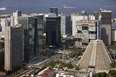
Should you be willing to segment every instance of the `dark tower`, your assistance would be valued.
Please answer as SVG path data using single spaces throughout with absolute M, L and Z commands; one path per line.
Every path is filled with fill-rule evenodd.
M 100 10 L 99 13 L 99 17 L 101 29 L 101 40 L 103 40 L 103 42 L 107 45 L 111 45 L 111 23 L 112 15 L 112 11 L 108 10 Z
M 58 15 L 58 8 L 54 7 L 51 7 L 50 9 L 50 13 L 52 13 L 56 14 L 57 17 Z
M 49 45 L 57 45 L 61 42 L 61 38 L 60 25 L 60 17 L 47 17 L 46 20 L 46 43 Z

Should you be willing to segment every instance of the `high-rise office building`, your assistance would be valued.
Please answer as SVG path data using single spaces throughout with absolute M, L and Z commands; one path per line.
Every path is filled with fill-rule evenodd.
M 115 42 L 116 40 L 116 19 L 115 17 L 112 21 L 112 42 Z
M 101 20 L 100 24 L 101 26 L 101 38 L 106 45 L 111 45 L 111 23 L 112 15 L 112 11 L 108 10 L 100 10 L 99 13 L 99 20 Z
M 56 45 L 60 43 L 61 42 L 61 38 L 60 25 L 60 17 L 47 17 L 46 20 L 46 43 L 49 45 Z
M 82 20 L 88 20 L 92 21 L 90 20 L 95 20 L 95 16 L 91 15 L 87 16 L 88 15 L 82 15 L 78 13 L 72 13 L 71 15 L 72 27 L 72 36 L 76 36 L 77 33 L 76 28 L 77 30 L 76 26 L 76 22 Z
M 66 16 L 65 15 L 61 15 L 61 35 L 66 35 Z
M 61 14 L 61 35 L 63 35 L 63 37 L 66 37 L 66 35 L 70 35 L 71 33 L 71 25 L 70 16 Z
M 23 59 L 26 63 L 30 62 L 39 57 L 41 57 L 41 54 L 43 50 L 43 15 L 39 15 L 37 16 L 27 17 L 29 16 L 23 17 L 24 16 L 20 17 L 19 16 L 18 22 L 23 25 Z
M 96 39 L 97 34 L 96 31 L 96 25 L 95 16 L 91 15 L 87 16 L 87 15 L 76 14 L 72 14 L 72 34 L 74 37 L 75 38 L 78 40 L 75 42 L 75 46 L 78 48 L 86 48 L 91 39 Z
M 96 39 L 97 34 L 96 27 L 96 21 L 94 20 L 89 21 L 91 20 L 80 20 L 82 21 L 77 21 L 76 24 L 76 29 L 77 33 L 75 37 L 77 39 L 76 43 L 75 43 L 77 48 L 86 48 L 90 41 L 90 40 L 95 39 Z
M 14 26 L 18 24 L 18 17 L 21 16 L 21 11 L 20 10 L 16 10 L 16 12 L 13 12 L 13 16 L 11 16 L 11 26 Z
M 93 15 L 94 15 L 97 20 L 98 20 L 98 12 L 96 11 L 94 11 Z
M 3 67 L 4 63 L 4 52 L 2 48 L 2 42 L 0 42 L 0 68 Z
M 0 49 L 0 68 L 3 67 L 4 63 L 4 53 L 2 49 Z
M 50 9 L 50 13 L 52 13 L 56 14 L 57 17 L 58 15 L 58 8 L 54 7 L 51 7 Z
M 6 26 L 8 26 L 8 22 L 7 18 L 3 18 L 5 19 L 1 19 L 2 32 L 2 37 L 4 37 L 5 27 Z
M 8 26 L 6 26 L 5 29 L 5 70 L 7 71 L 11 71 L 18 67 L 21 67 L 22 65 L 22 26 L 18 24 L 17 26 L 12 26 L 14 27 Z

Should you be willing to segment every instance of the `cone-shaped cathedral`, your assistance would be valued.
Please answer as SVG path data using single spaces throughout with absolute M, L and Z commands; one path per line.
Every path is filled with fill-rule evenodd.
M 109 54 L 107 49 L 105 45 L 102 40 L 91 40 L 84 53 L 78 64 L 81 68 L 86 69 L 93 68 L 91 69 L 98 70 L 109 70 L 110 68 L 110 63 L 112 63 L 112 58 L 110 56 L 110 54 Z

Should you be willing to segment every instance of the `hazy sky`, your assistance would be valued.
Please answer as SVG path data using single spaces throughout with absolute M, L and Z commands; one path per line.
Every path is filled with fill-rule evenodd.
M 116 0 L 0 0 L 0 8 L 3 7 L 7 8 L 6 9 L 6 11 L 0 11 L 0 14 L 8 13 L 12 13 L 14 11 L 18 9 L 23 11 L 25 13 L 31 13 L 38 12 L 36 13 L 45 12 L 45 13 L 49 12 L 49 8 L 52 7 L 58 7 L 59 9 L 59 13 L 62 12 L 67 13 L 76 12 L 80 12 L 82 10 L 87 10 L 85 11 L 90 12 L 98 10 L 101 8 L 103 9 L 112 10 L 113 12 L 113 16 L 115 16 L 116 18 Z M 69 6 L 73 6 L 78 8 L 72 9 L 64 9 L 63 7 L 64 5 Z

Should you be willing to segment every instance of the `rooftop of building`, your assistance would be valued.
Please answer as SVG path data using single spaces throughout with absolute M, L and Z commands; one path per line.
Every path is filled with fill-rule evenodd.
M 44 71 L 44 73 L 40 76 L 44 76 L 47 77 L 54 73 L 54 71 L 48 70 Z
M 25 20 L 32 19 L 34 19 L 39 16 L 44 16 L 42 14 L 38 15 L 40 14 L 34 14 L 36 15 L 32 14 L 30 15 L 24 15 L 19 17 L 19 19 L 23 20 L 21 19 Z
M 80 26 L 83 25 L 95 26 L 95 25 L 97 21 L 95 20 L 79 20 L 81 21 L 76 21 L 76 25 Z
M 45 17 L 48 18 L 60 18 L 60 16 L 48 16 L 50 17 Z
M 22 24 L 18 24 L 14 26 L 7 26 L 5 27 L 14 28 L 18 28 L 22 27 Z
M 110 10 L 101 10 L 101 12 L 113 12 Z
M 76 15 L 82 15 L 79 13 L 71 13 L 71 15 L 75 16 Z

